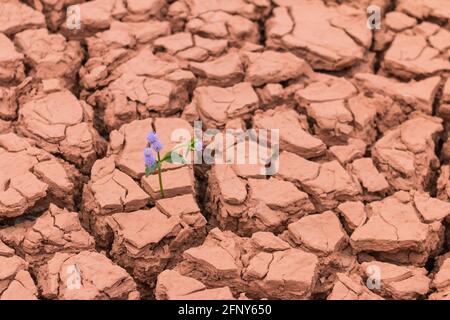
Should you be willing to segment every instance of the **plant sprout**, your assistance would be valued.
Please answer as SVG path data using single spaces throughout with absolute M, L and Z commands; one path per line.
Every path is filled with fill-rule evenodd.
M 187 144 L 180 145 L 175 147 L 167 152 L 161 158 L 161 152 L 163 148 L 163 145 L 160 141 L 156 133 L 157 132 L 150 132 L 147 136 L 147 145 L 144 149 L 144 153 L 145 175 L 147 177 L 151 174 L 157 169 L 160 189 L 161 198 L 165 198 L 164 191 L 162 173 L 161 167 L 163 162 L 172 163 L 186 163 L 185 157 L 187 157 L 190 151 L 201 151 L 203 146 L 201 141 L 193 137 Z M 176 151 L 183 148 L 186 148 L 186 153 L 184 156 Z M 153 153 L 156 153 L 156 159 L 155 157 Z

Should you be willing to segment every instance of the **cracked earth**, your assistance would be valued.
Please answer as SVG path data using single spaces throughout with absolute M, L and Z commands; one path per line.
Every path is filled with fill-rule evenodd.
M 0 299 L 365 299 L 450 299 L 450 0 L 0 0 Z M 280 129 L 279 171 L 270 176 L 261 171 L 259 165 L 239 164 L 163 164 L 165 198 L 161 198 L 158 176 L 144 176 L 143 152 L 148 131 L 155 130 L 167 151 L 176 145 L 170 134 L 180 127 L 192 133 L 195 120 L 201 120 L 205 129 Z M 366 8 L 373 3 L 381 8 L 381 29 L 368 29 Z M 80 6 L 80 29 L 68 28 L 66 13 L 70 5 Z M 377 270 L 379 286 L 369 286 Z M 239 141 L 235 147 L 248 147 L 249 141 Z M 274 159 L 261 157 L 266 166 Z

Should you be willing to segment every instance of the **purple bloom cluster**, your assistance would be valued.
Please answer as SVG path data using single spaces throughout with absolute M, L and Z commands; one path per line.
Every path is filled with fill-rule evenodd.
M 147 136 L 147 140 L 149 146 L 144 149 L 144 158 L 145 166 L 147 167 L 151 167 L 156 163 L 156 159 L 153 154 L 153 150 L 157 153 L 161 151 L 163 147 L 162 143 L 159 140 L 157 136 L 156 132 L 150 132 Z
M 150 167 L 151 167 L 155 164 L 156 160 L 152 153 L 152 149 L 148 147 L 147 146 L 144 150 L 144 158 L 145 166 Z
M 158 137 L 157 136 L 156 132 L 150 132 L 147 136 L 147 141 L 151 144 L 157 141 L 159 141 Z
M 151 146 L 155 152 L 159 152 L 161 151 L 163 147 L 160 141 L 159 140 L 155 140 L 151 145 Z

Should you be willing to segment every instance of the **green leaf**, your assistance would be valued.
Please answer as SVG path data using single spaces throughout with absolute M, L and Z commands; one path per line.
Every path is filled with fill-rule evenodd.
M 172 151 L 170 151 L 166 152 L 166 153 L 161 160 L 161 162 L 168 161 L 171 159 L 171 155 Z
M 189 146 L 190 150 L 193 151 L 195 150 L 195 144 L 197 143 L 197 139 L 193 138 L 190 143 Z
M 145 169 L 145 176 L 147 177 L 151 174 L 156 170 L 158 166 L 158 162 L 156 162 L 150 167 L 146 166 Z
M 147 166 L 145 168 L 145 176 L 148 177 L 151 173 L 151 168 Z
M 187 145 L 186 154 L 185 152 L 185 157 L 187 157 L 190 151 L 194 151 L 195 149 L 195 144 L 197 140 L 198 139 L 192 138 Z
M 177 153 L 173 153 L 169 159 L 168 158 L 167 162 L 172 163 L 178 163 L 185 164 L 186 162 L 182 155 L 181 155 Z

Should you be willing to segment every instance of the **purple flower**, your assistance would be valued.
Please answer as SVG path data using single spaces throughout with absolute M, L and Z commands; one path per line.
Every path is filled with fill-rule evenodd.
M 152 153 L 152 150 L 149 148 L 145 148 L 144 151 L 144 162 L 146 167 L 152 167 L 156 162 L 156 160 Z
M 160 152 L 162 150 L 163 146 L 159 140 L 157 138 L 151 145 L 151 146 L 155 152 Z
M 152 144 L 158 141 L 159 143 L 159 140 L 157 136 L 156 132 L 150 132 L 147 136 L 147 141 Z
M 147 146 L 144 150 L 144 155 L 145 157 L 150 156 L 152 156 L 152 149 L 148 147 Z
M 202 151 L 203 145 L 202 141 L 199 140 L 195 142 L 195 150 L 198 151 Z

